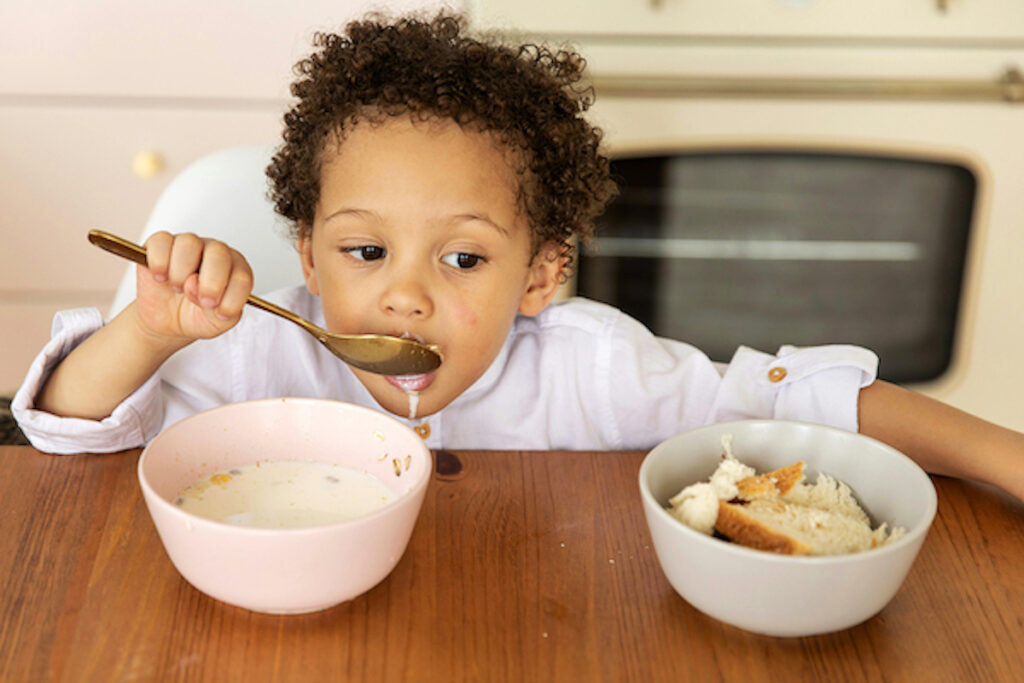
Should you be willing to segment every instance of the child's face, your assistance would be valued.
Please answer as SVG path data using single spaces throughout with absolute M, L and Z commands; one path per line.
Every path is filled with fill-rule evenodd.
M 350 129 L 341 144 L 326 153 L 321 178 L 321 194 L 310 236 L 299 241 L 306 284 L 313 294 L 320 296 L 329 330 L 338 333 L 379 333 L 410 337 L 439 346 L 445 360 L 440 368 L 427 375 L 404 378 L 385 377 L 352 369 L 380 405 L 397 415 L 409 415 L 409 390 L 419 392 L 417 416 L 426 416 L 443 408 L 481 376 L 499 352 L 518 311 L 533 316 L 544 308 L 557 288 L 560 265 L 548 249 L 531 259 L 531 232 L 516 200 L 516 178 L 502 150 L 485 134 L 466 132 L 450 121 L 414 122 L 403 116 L 377 126 L 361 122 Z

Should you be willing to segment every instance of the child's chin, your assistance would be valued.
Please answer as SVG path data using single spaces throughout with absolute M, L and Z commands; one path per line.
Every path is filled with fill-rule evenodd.
M 420 420 L 427 418 L 440 410 L 442 406 L 437 406 L 431 401 L 424 400 L 420 394 L 414 399 L 407 393 L 392 390 L 384 396 L 375 396 L 377 401 L 385 410 L 399 418 Z M 415 401 L 415 414 L 411 410 L 410 401 Z

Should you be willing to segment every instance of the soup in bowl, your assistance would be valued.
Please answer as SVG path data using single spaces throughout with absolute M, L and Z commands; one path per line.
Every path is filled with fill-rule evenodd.
M 161 432 L 142 452 L 137 472 L 145 501 L 167 554 L 181 575 L 198 590 L 218 600 L 250 610 L 269 613 L 301 613 L 321 610 L 357 597 L 385 579 L 404 554 L 423 502 L 433 466 L 429 449 L 413 430 L 384 413 L 337 401 L 285 397 L 230 404 L 192 415 Z

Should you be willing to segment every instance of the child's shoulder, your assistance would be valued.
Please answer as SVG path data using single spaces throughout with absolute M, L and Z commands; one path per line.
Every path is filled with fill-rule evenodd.
M 518 316 L 516 323 L 516 332 L 522 334 L 569 334 L 576 332 L 592 336 L 608 337 L 623 334 L 630 336 L 637 334 L 650 334 L 643 325 L 614 306 L 581 297 L 575 297 L 551 304 L 535 317 Z
M 510 338 L 510 349 L 525 350 L 526 355 L 539 354 L 556 364 L 563 363 L 567 369 L 593 363 L 595 368 L 608 366 L 608 359 L 614 357 L 620 368 L 671 368 L 702 354 L 700 350 L 684 342 L 657 336 L 642 323 L 614 306 L 583 298 L 573 298 L 550 305 L 535 317 L 518 316 Z

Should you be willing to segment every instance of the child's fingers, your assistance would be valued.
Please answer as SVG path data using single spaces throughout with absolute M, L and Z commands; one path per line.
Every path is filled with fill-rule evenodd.
M 199 305 L 199 273 L 191 273 L 185 280 L 182 285 L 182 290 L 186 297 L 195 305 Z
M 167 281 L 168 266 L 170 261 L 171 249 L 174 239 L 170 233 L 162 231 L 153 234 L 146 240 L 145 245 L 147 252 L 147 267 L 155 280 L 162 282 Z
M 198 304 L 205 308 L 214 308 L 220 303 L 222 295 L 227 286 L 233 266 L 232 250 L 224 243 L 214 240 L 207 240 L 202 251 L 198 283 Z
M 216 313 L 219 318 L 228 321 L 238 319 L 252 288 L 253 281 L 251 269 L 243 256 L 220 241 L 202 238 L 190 233 L 174 235 L 163 232 L 152 235 L 146 242 L 149 269 L 157 281 L 164 281 L 176 291 L 185 295 L 193 304 Z
M 194 234 L 187 233 L 174 236 L 170 254 L 170 261 L 167 268 L 167 282 L 178 292 L 184 291 L 185 280 L 194 273 L 198 272 L 203 257 L 204 241 Z
M 216 312 L 221 319 L 229 320 L 237 318 L 240 314 L 253 288 L 253 278 L 251 269 L 248 263 L 238 252 L 232 251 L 232 268 L 230 277 Z

